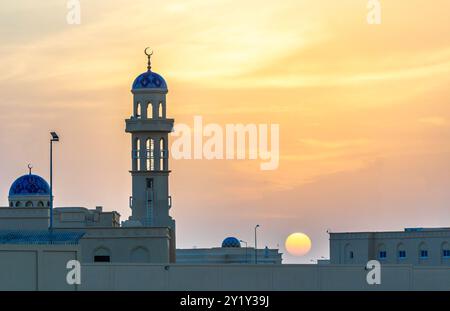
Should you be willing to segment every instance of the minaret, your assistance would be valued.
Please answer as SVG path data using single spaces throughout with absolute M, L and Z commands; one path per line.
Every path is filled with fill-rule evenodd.
M 133 213 L 127 225 L 150 227 L 169 227 L 171 230 L 173 254 L 175 250 L 175 221 L 168 215 L 171 207 L 171 198 L 169 194 L 169 177 L 170 173 L 169 166 L 168 134 L 173 130 L 174 119 L 166 118 L 166 95 L 168 91 L 166 81 L 159 75 L 151 71 L 151 57 L 153 52 L 147 53 L 148 48 L 144 51 L 148 58 L 148 64 L 147 71 L 136 78 L 132 86 L 133 102 L 133 115 L 126 122 L 126 132 L 131 133 L 132 143 L 132 167 L 130 172 L 132 177 L 132 197 L 130 197 L 130 207 Z

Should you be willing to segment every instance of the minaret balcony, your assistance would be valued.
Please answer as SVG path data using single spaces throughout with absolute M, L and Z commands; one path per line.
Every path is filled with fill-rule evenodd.
M 173 129 L 174 119 L 142 119 L 133 117 L 126 120 L 126 133 L 139 132 L 171 132 Z

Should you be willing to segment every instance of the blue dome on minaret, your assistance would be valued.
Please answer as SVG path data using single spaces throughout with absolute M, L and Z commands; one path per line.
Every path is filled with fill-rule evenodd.
M 133 90 L 142 89 L 154 88 L 167 89 L 167 85 L 166 82 L 163 77 L 156 73 L 151 71 L 150 71 L 143 73 L 138 76 L 133 83 L 132 88 Z
M 22 176 L 15 180 L 11 187 L 9 191 L 9 197 L 16 196 L 37 195 L 41 196 L 50 194 L 50 188 L 48 183 L 42 177 L 30 173 L 30 174 Z
M 153 54 L 153 52 L 147 53 L 148 48 L 144 51 L 148 58 L 148 62 L 147 71 L 139 75 L 134 81 L 132 86 L 132 90 L 147 89 L 160 89 L 167 90 L 167 84 L 163 77 L 156 73 L 151 71 L 151 57 Z

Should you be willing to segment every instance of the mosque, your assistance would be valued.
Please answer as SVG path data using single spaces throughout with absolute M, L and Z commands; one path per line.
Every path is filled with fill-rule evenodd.
M 330 259 L 307 265 L 282 265 L 282 256 L 278 249 L 241 247 L 241 240 L 227 236 L 219 247 L 191 249 L 176 249 L 176 222 L 170 215 L 172 201 L 169 186 L 170 169 L 168 146 L 168 134 L 173 130 L 174 120 L 167 117 L 167 83 L 161 76 L 151 70 L 151 53 L 148 57 L 147 71 L 138 76 L 132 84 L 133 115 L 125 120 L 126 130 L 131 136 L 131 165 L 132 191 L 129 201 L 131 212 L 129 219 L 121 221 L 119 212 L 103 210 L 101 206 L 91 209 L 80 207 L 53 207 L 52 191 L 47 181 L 32 172 L 31 165 L 28 172 L 14 181 L 9 191 L 8 206 L 0 207 L 0 290 L 266 290 L 450 290 L 450 228 L 412 228 L 394 232 L 356 232 L 330 233 Z M 367 262 L 377 259 L 382 265 L 383 282 L 374 287 L 367 282 Z M 66 276 L 69 263 L 75 260 L 81 264 L 82 283 L 68 283 Z
M 167 109 L 166 96 L 168 92 L 167 84 L 163 77 L 151 70 L 151 54 L 146 53 L 148 57 L 147 71 L 139 75 L 132 84 L 133 104 L 133 115 L 125 120 L 127 133 L 131 133 L 131 162 L 132 194 L 129 201 L 129 206 L 132 212 L 129 219 L 121 222 L 119 213 L 115 211 L 105 211 L 99 206 L 92 210 L 81 207 L 63 207 L 51 208 L 51 193 L 49 184 L 41 177 L 32 173 L 31 165 L 28 173 L 13 182 L 9 192 L 9 207 L 0 207 L 0 243 L 42 244 L 51 243 L 74 243 L 80 245 L 82 262 L 143 263 L 251 263 L 259 256 L 259 263 L 281 263 L 281 255 L 278 250 L 260 249 L 255 252 L 254 248 L 242 247 L 239 240 L 233 237 L 226 238 L 220 247 L 212 248 L 176 250 L 176 224 L 170 213 L 172 202 L 169 190 L 169 177 L 171 172 L 169 167 L 168 134 L 173 130 L 174 120 L 167 117 Z

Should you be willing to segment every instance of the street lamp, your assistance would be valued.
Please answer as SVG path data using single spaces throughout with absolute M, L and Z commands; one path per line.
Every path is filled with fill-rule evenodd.
M 257 264 L 257 228 L 258 228 L 261 226 L 258 224 L 256 225 L 254 231 L 255 229 L 255 264 Z
M 53 228 L 53 142 L 59 142 L 59 136 L 55 133 L 57 132 L 51 132 L 50 147 L 50 220 L 49 229 L 52 230 Z
M 248 255 L 247 257 L 248 251 L 248 243 L 246 241 L 240 240 L 241 243 L 245 243 L 245 263 L 248 263 Z

